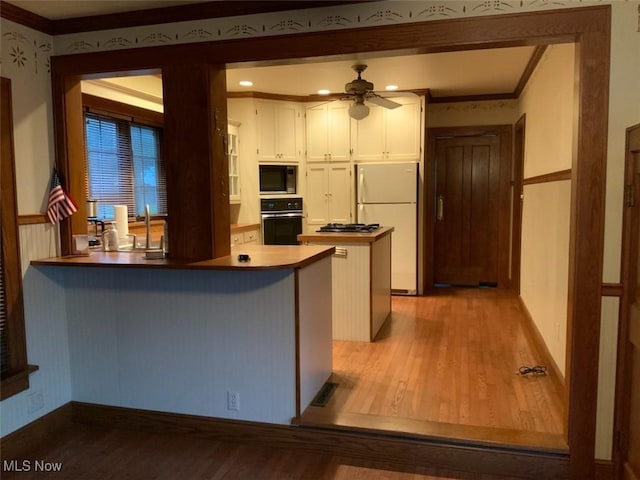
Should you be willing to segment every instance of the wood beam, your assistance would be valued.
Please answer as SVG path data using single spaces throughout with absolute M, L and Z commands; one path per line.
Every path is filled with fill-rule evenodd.
M 200 63 L 174 65 L 163 67 L 163 92 L 165 116 L 164 143 L 168 207 L 169 253 L 172 258 L 195 261 L 221 257 L 230 254 L 230 227 L 228 191 L 228 160 L 226 154 L 227 111 L 225 69 Z

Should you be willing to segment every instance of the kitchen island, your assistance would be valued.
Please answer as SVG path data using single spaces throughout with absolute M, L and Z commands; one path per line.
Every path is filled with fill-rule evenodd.
M 242 245 L 232 249 L 230 256 L 199 262 L 188 262 L 172 259 L 146 260 L 143 253 L 119 252 L 97 252 L 85 257 L 59 257 L 32 261 L 26 281 L 44 276 L 61 285 L 67 322 L 74 401 L 121 407 L 270 423 L 287 424 L 305 409 L 332 372 L 331 306 L 331 258 L 334 248 L 321 247 Z M 40 281 L 25 286 L 31 294 L 45 299 L 50 292 L 37 290 Z M 239 254 L 249 255 L 250 261 L 239 261 Z
M 297 239 L 307 245 L 324 246 L 334 246 L 336 250 L 332 259 L 332 310 L 333 340 L 373 341 L 391 312 L 391 235 L 395 228 L 384 226 L 370 232 L 319 232 L 299 234 Z

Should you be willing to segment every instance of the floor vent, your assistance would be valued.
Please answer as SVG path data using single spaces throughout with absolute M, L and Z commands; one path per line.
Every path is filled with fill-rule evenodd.
M 338 385 L 337 383 L 326 382 L 312 401 L 310 406 L 322 407 L 326 406 L 326 405 L 330 399 Z

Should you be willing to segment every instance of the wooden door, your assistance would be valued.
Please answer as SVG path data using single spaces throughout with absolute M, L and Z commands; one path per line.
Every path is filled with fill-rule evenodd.
M 475 286 L 484 284 L 497 287 L 499 276 L 499 227 L 501 156 L 501 136 L 496 134 L 479 134 L 466 136 L 435 137 L 436 206 L 434 256 L 434 284 L 443 284 Z
M 618 418 L 618 427 L 622 436 L 620 459 L 624 480 L 640 480 L 640 203 L 638 197 L 640 190 L 640 124 L 627 131 L 627 166 L 625 186 L 625 220 L 624 224 L 625 236 L 625 246 L 623 255 L 626 272 L 624 272 L 626 297 L 623 302 L 626 314 L 627 323 L 623 322 L 620 332 L 622 339 L 621 345 L 623 362 L 618 392 L 622 395 L 622 418 Z

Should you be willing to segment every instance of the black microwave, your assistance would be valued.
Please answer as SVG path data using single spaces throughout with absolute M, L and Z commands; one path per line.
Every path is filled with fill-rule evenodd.
M 297 166 L 285 165 L 259 164 L 259 188 L 260 194 L 297 194 Z

